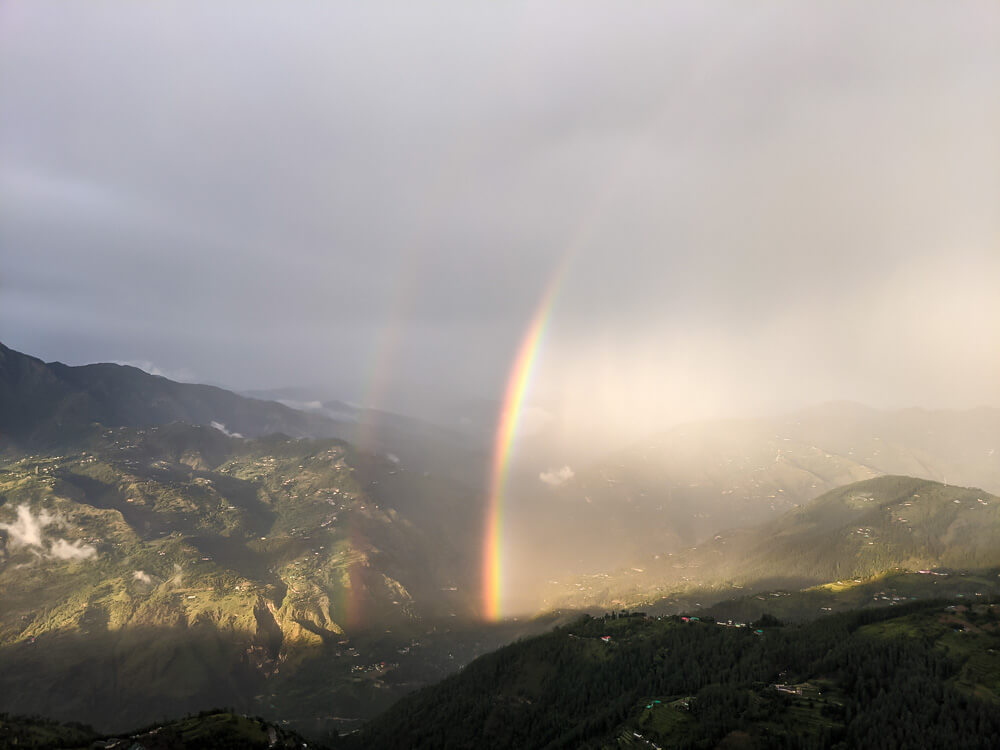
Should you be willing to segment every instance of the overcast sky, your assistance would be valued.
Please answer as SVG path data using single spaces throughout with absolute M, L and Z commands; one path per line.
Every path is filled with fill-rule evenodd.
M 983 3 L 603 3 L 579 2 L 65 3 L 7 0 L 0 5 L 0 341 L 48 360 L 141 362 L 166 374 L 242 388 L 329 383 L 349 398 L 383 398 L 409 384 L 436 385 L 451 393 L 497 398 L 522 334 L 554 272 L 569 257 L 532 387 L 532 399 L 579 416 L 649 426 L 677 419 L 846 397 L 880 405 L 1000 405 L 1000 4 Z

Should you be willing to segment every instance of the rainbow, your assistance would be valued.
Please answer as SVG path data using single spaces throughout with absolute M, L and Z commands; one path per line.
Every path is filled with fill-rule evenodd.
M 525 396 L 530 383 L 568 260 L 568 255 L 551 280 L 524 335 L 509 373 L 497 426 L 491 464 L 482 570 L 482 613 L 485 620 L 496 621 L 502 617 L 503 580 L 503 548 L 505 490 L 513 446 L 523 410 Z

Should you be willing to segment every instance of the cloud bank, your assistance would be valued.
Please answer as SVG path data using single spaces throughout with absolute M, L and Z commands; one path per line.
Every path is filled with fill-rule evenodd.
M 586 439 L 639 433 L 685 419 L 835 399 L 856 399 L 876 406 L 997 404 L 1000 348 L 980 344 L 1000 339 L 1000 299 L 985 281 L 996 278 L 1000 233 L 1000 5 L 989 1 L 945 4 L 780 1 L 766 8 L 690 0 L 615 8 L 586 0 L 544 3 L 447 2 L 399 9 L 380 3 L 299 3 L 294 9 L 226 3 L 184 5 L 79 3 L 68 7 L 9 0 L 0 12 L 0 221 L 0 340 L 25 352 L 68 362 L 131 361 L 245 390 L 322 382 L 336 397 L 374 407 L 421 410 L 421 387 L 458 399 L 500 401 L 523 336 L 553 278 L 561 278 L 530 386 L 529 398 Z

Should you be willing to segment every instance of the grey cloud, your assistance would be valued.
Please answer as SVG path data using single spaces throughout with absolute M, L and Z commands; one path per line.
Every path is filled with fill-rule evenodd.
M 498 397 L 521 335 L 563 255 L 574 257 L 558 296 L 532 391 L 534 399 L 590 425 L 643 418 L 650 422 L 789 401 L 855 396 L 883 404 L 902 396 L 916 403 L 996 402 L 995 387 L 984 379 L 958 383 L 946 372 L 996 372 L 1000 361 L 970 339 L 995 340 L 1000 309 L 979 281 L 992 271 L 1000 234 L 1000 47 L 1000 10 L 988 1 L 954 7 L 906 3 L 781 3 L 760 9 L 722 3 L 637 4 L 613 10 L 599 3 L 297 4 L 295 8 L 229 3 L 143 5 L 97 2 L 66 7 L 17 1 L 6 3 L 0 25 L 0 188 L 0 341 L 49 359 L 144 361 L 242 389 L 327 381 L 351 399 L 379 369 L 391 373 L 396 390 L 432 383 L 445 390 Z M 947 369 L 927 353 L 948 353 Z

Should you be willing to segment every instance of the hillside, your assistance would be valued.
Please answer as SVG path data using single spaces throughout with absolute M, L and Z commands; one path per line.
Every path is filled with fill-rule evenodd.
M 0 411 L 4 439 L 24 443 L 55 443 L 85 432 L 93 422 L 113 426 L 144 427 L 166 424 L 177 421 L 208 426 L 214 422 L 230 432 L 250 437 L 279 432 L 295 437 L 329 437 L 335 434 L 335 423 L 324 416 L 305 414 L 278 403 L 247 398 L 213 386 L 180 383 L 128 366 L 106 363 L 71 367 L 58 362 L 48 363 L 0 345 Z
M 593 550 L 594 573 L 630 563 L 651 553 L 676 552 L 724 530 L 764 523 L 837 487 L 883 475 L 905 475 L 1000 492 L 1000 410 L 987 408 L 966 411 L 878 410 L 851 403 L 832 403 L 774 418 L 710 421 L 682 425 L 621 450 L 588 466 L 574 467 L 576 475 L 557 488 L 533 488 L 530 509 L 567 518 L 576 544 Z M 528 518 L 520 528 L 531 546 L 547 547 L 563 560 L 574 560 L 573 546 L 539 538 L 533 529 L 545 525 Z
M 347 747 L 415 748 L 710 748 L 992 747 L 1000 728 L 1000 659 L 1000 613 L 996 604 L 946 605 L 939 602 L 833 616 L 801 626 L 783 625 L 770 617 L 744 627 L 721 627 L 713 622 L 639 616 L 585 619 L 481 657 L 457 675 L 405 699 L 343 743 Z
M 724 531 L 694 548 L 647 557 L 628 569 L 551 586 L 548 605 L 609 606 L 617 602 L 650 601 L 672 593 L 697 590 L 707 596 L 733 595 L 738 590 L 763 590 L 780 586 L 799 588 L 841 580 L 868 579 L 899 568 L 913 571 L 944 568 L 976 569 L 1000 566 L 1000 498 L 982 491 L 913 478 L 890 476 L 854 483 L 827 493 L 769 522 L 745 529 Z
M 496 628 L 473 626 L 477 600 L 479 507 L 461 486 L 415 472 L 335 440 L 294 440 L 280 435 L 254 440 L 231 438 L 212 428 L 175 424 L 147 429 L 94 427 L 81 441 L 56 452 L 21 455 L 0 465 L 0 710 L 41 714 L 112 729 L 216 705 L 231 705 L 308 724 L 358 720 L 412 688 L 447 673 L 466 660 L 535 625 L 513 624 Z
M 763 602 L 787 617 L 803 619 L 831 611 L 947 595 L 994 595 L 1000 563 L 1000 498 L 979 490 L 886 473 L 892 467 L 992 478 L 994 413 L 902 412 L 881 423 L 883 413 L 840 404 L 783 422 L 728 422 L 688 426 L 607 459 L 556 487 L 521 494 L 527 477 L 512 473 L 510 540 L 525 552 L 511 557 L 510 581 L 522 599 L 511 611 L 557 613 L 490 626 L 479 621 L 483 456 L 474 441 L 411 418 L 332 403 L 307 406 L 311 413 L 209 387 L 177 383 L 116 364 L 73 368 L 0 349 L 0 711 L 42 715 L 116 731 L 217 705 L 283 722 L 313 737 L 349 730 L 417 688 L 444 677 L 484 652 L 552 625 L 568 611 L 652 604 L 658 614 L 693 608 L 729 619 L 758 616 Z
M 177 382 L 128 366 L 106 363 L 77 366 L 45 362 L 0 345 L 0 450 L 50 449 L 87 435 L 94 424 L 142 428 L 177 423 L 213 426 L 222 433 L 254 438 L 279 433 L 295 438 L 338 438 L 372 451 L 395 456 L 409 467 L 474 486 L 480 482 L 485 450 L 455 432 L 413 418 L 335 403 L 300 409 L 276 401 L 247 397 L 213 386 Z
M 651 617 L 636 612 L 580 619 L 478 658 L 460 673 L 407 697 L 353 733 L 329 735 L 324 742 L 336 748 L 508 748 L 761 748 L 945 747 L 990 748 L 1000 729 L 1000 660 L 1000 605 L 983 601 L 972 605 L 937 601 L 833 616 L 802 625 L 787 625 L 767 614 L 755 622 L 719 626 L 710 617 Z M 136 744 L 154 750 L 219 747 L 323 747 L 266 721 L 232 713 L 207 711 L 107 737 L 81 725 L 68 726 L 44 720 L 0 715 L 0 747 L 69 748 Z

